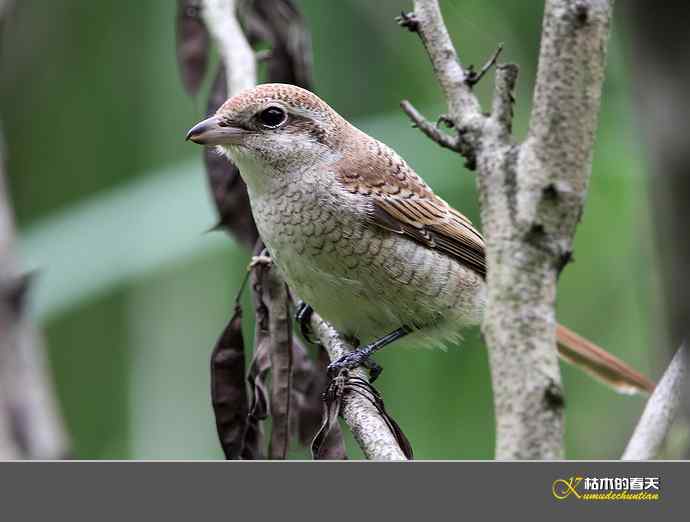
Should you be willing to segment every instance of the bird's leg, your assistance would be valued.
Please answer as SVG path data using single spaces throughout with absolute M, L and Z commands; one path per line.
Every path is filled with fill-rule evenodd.
M 334 361 L 328 367 L 328 373 L 329 379 L 332 379 L 342 371 L 348 369 L 352 369 L 358 366 L 363 365 L 370 368 L 371 372 L 371 382 L 380 374 L 381 367 L 375 363 L 375 367 L 367 366 L 370 356 L 375 352 L 410 333 L 411 329 L 404 326 L 392 332 L 363 347 L 359 347 Z
M 364 360 L 361 364 L 364 367 L 369 371 L 369 378 L 371 384 L 379 377 L 384 368 L 371 358 L 369 358 Z M 346 335 L 345 339 L 357 350 L 360 346 L 360 341 L 355 337 L 347 337 Z
M 314 312 L 313 308 L 305 302 L 300 300 L 295 313 L 295 319 L 299 326 L 302 337 L 308 342 L 312 344 L 320 344 L 318 340 L 314 340 L 312 336 L 313 332 L 310 324 L 311 318 Z M 371 359 L 364 359 L 361 363 L 364 367 L 368 369 L 370 374 L 370 382 L 374 382 L 379 377 L 383 370 L 382 366 Z

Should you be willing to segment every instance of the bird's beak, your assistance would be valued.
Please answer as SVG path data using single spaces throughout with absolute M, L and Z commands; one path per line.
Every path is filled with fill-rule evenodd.
M 189 130 L 185 139 L 201 145 L 226 145 L 237 144 L 241 142 L 243 136 L 247 134 L 246 130 L 228 125 L 221 120 L 218 116 L 213 116 L 198 123 Z

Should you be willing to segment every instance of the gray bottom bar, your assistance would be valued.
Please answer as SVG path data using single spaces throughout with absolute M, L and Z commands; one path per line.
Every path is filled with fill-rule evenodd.
M 264 520 L 276 516 L 286 520 L 370 520 L 376 518 L 403 520 L 465 520 L 472 514 L 480 514 L 484 521 L 499 517 L 520 520 L 527 516 L 558 516 L 559 522 L 591 513 L 598 516 L 626 514 L 626 520 L 647 519 L 651 513 L 684 513 L 688 502 L 687 486 L 690 464 L 677 462 L 592 462 L 572 461 L 551 463 L 474 462 L 415 462 L 411 463 L 329 462 L 177 462 L 122 462 L 0 463 L 0 503 L 3 520 L 40 520 L 65 515 L 71 520 L 209 520 L 218 516 L 225 520 Z

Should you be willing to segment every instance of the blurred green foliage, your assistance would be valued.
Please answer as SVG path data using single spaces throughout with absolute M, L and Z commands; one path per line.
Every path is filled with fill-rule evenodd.
M 158 168 L 199 156 L 198 148 L 183 144 L 184 131 L 204 113 L 205 95 L 193 100 L 184 95 L 177 73 L 174 46 L 174 1 L 22 0 L 6 26 L 0 51 L 0 113 L 8 146 L 12 196 L 21 230 L 40 220 L 48 220 L 88 196 L 101 194 Z M 56 385 L 78 458 L 220 458 L 208 396 L 208 355 L 229 314 L 233 295 L 249 255 L 229 243 L 224 249 L 186 257 L 51 318 L 44 326 Z M 589 199 L 575 245 L 575 261 L 563 274 L 559 291 L 559 319 L 649 374 L 655 365 L 651 314 L 655 299 L 654 263 L 641 149 L 634 119 L 622 32 L 625 21 L 616 18 Z M 318 93 L 347 118 L 398 150 L 443 197 L 479 223 L 474 175 L 463 169 L 461 158 L 434 145 L 408 125 L 397 104 L 407 97 L 432 118 L 442 111 L 442 100 L 423 49 L 415 36 L 397 27 L 392 18 L 411 4 L 401 0 L 301 0 L 313 39 L 315 83 Z M 462 348 L 445 352 L 388 348 L 377 359 L 386 369 L 378 384 L 388 406 L 411 440 L 418 459 L 485 459 L 493 457 L 493 412 L 486 353 L 477 330 L 469 330 Z M 502 59 L 521 65 L 517 104 L 516 133 L 522 137 L 526 129 L 538 49 L 543 1 L 447 0 L 441 5 L 464 63 L 481 64 L 500 41 L 506 45 Z M 642 399 L 617 396 L 578 372 L 564 368 L 567 396 L 567 454 L 569 458 L 617 458 L 643 405 Z M 491 76 L 478 89 L 486 103 L 491 87 Z M 145 208 L 131 208 L 132 215 L 145 215 Z M 73 259 L 88 255 L 88 237 L 84 250 Z M 306 457 L 304 450 L 295 449 L 294 456 Z M 360 455 L 351 439 L 351 455 Z

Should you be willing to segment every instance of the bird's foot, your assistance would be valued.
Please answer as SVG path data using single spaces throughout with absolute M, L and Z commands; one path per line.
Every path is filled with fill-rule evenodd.
M 303 301 L 299 301 L 295 314 L 295 319 L 299 326 L 302 337 L 308 342 L 312 344 L 319 344 L 318 340 L 314 340 L 312 336 L 313 333 L 310 322 L 314 311 L 310 305 Z
M 362 365 L 369 370 L 369 382 L 372 383 L 379 377 L 383 370 L 382 366 L 372 359 L 366 359 Z
M 369 345 L 359 348 L 342 356 L 334 361 L 328 366 L 327 373 L 329 381 L 335 378 L 345 371 L 353 369 L 359 366 L 363 366 L 369 370 L 370 374 L 370 382 L 374 382 L 382 372 L 383 368 L 374 361 L 369 359 L 372 351 Z
M 453 121 L 450 117 L 450 116 L 446 114 L 443 114 L 438 117 L 436 124 L 437 129 L 440 125 L 444 124 L 443 125 L 449 128 L 454 128 L 455 125 Z
M 419 28 L 419 22 L 414 12 L 409 12 L 402 11 L 399 16 L 395 17 L 395 21 L 402 27 L 407 28 L 411 32 L 417 32 Z
M 270 267 L 272 264 L 272 259 L 265 248 L 258 256 L 252 256 L 251 260 L 247 267 L 247 271 L 253 270 L 256 266 L 260 265 L 264 265 L 266 267 Z

